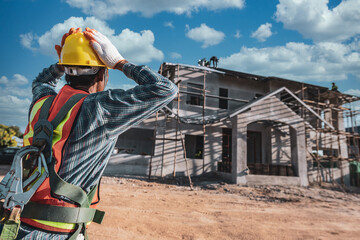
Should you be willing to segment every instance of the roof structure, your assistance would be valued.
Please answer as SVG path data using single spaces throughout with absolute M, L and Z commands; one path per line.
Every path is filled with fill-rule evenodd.
M 285 92 L 290 95 L 296 101 L 310 112 L 317 118 L 331 129 L 334 129 L 334 127 L 312 109 L 294 94 L 289 90 L 285 87 L 282 87 L 259 98 L 248 103 L 244 105 L 239 108 L 232 111 L 223 112 L 222 114 L 214 115 L 209 115 L 204 117 L 200 116 L 179 116 L 168 107 L 166 105 L 166 109 L 172 113 L 175 116 L 182 122 L 188 124 L 196 124 L 200 125 L 205 124 L 211 124 L 229 119 L 237 115 L 246 111 L 256 104 L 258 104 L 263 101 L 282 92 Z
M 330 99 L 328 100 L 337 99 L 338 104 L 340 105 L 360 100 L 360 97 L 329 90 L 329 88 L 317 85 L 310 84 L 293 80 L 278 77 L 270 76 L 264 76 L 246 73 L 227 69 L 200 66 L 177 63 L 173 63 L 165 62 L 161 66 L 180 66 L 186 68 L 202 71 L 218 73 L 219 74 L 232 76 L 238 78 L 243 78 L 248 79 L 254 81 L 278 81 L 286 83 L 293 85 L 298 85 L 300 89 L 306 86 L 309 95 L 314 95 L 314 100 L 318 100 L 318 94 L 320 94 L 321 101 L 322 100 Z M 311 99 L 311 96 L 308 97 Z

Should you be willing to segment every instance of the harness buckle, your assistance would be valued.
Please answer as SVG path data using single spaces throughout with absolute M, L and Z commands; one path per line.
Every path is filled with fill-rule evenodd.
M 14 222 L 20 222 L 21 208 L 17 206 L 13 208 L 10 212 L 9 219 L 7 220 Z

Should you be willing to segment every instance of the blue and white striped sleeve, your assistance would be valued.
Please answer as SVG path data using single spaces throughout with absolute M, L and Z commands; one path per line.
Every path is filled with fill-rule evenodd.
M 159 110 L 175 98 L 178 90 L 177 86 L 171 81 L 163 76 L 151 70 L 145 66 L 138 66 L 130 63 L 126 63 L 123 68 L 124 74 L 129 78 L 134 80 L 139 85 L 126 91 L 121 89 L 112 89 L 91 95 L 84 101 L 90 101 L 95 100 L 91 105 L 95 104 L 92 109 L 97 109 L 97 119 L 101 119 L 107 135 L 110 138 L 115 138 L 120 134 L 129 128 L 141 122 Z
M 31 109 L 34 103 L 41 98 L 45 96 L 52 95 L 56 95 L 55 87 L 62 76 L 63 76 L 64 72 L 60 70 L 57 66 L 57 64 L 53 64 L 48 68 L 44 68 L 42 72 L 38 74 L 38 75 L 34 80 L 32 83 L 32 91 L 33 97 L 32 102 L 30 108 Z

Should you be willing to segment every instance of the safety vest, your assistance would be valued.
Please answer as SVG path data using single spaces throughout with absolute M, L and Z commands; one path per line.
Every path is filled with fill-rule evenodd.
M 30 213 L 25 214 L 27 216 L 34 214 L 35 218 L 21 217 L 21 222 L 25 223 L 31 226 L 48 231 L 65 233 L 74 232 L 80 226 L 75 223 L 65 221 L 67 222 L 43 220 L 45 217 L 41 216 L 42 220 L 36 218 L 37 213 L 35 209 L 36 209 L 44 215 L 46 211 L 56 211 L 53 213 L 47 213 L 49 216 L 53 214 L 55 215 L 58 208 L 63 216 L 69 209 L 69 214 L 74 212 L 80 206 L 55 197 L 51 188 L 51 174 L 40 186 L 32 197 L 27 205 L 25 205 L 24 212 L 25 213 L 28 207 Z M 48 168 L 53 167 L 55 173 L 58 172 L 62 162 L 62 155 L 64 146 L 71 132 L 73 124 L 84 100 L 87 96 L 84 95 L 67 113 L 64 118 L 53 131 L 52 145 L 53 165 Z M 74 89 L 67 85 L 66 85 L 59 92 L 54 99 L 50 107 L 48 120 L 52 121 L 68 100 L 76 94 L 87 94 L 89 94 L 83 91 Z M 24 135 L 24 147 L 32 144 L 34 133 L 34 127 L 39 118 L 40 111 L 45 102 L 50 96 L 46 96 L 38 100 L 34 105 L 31 111 L 27 128 Z M 99 201 L 99 194 L 97 186 L 87 195 L 89 203 L 87 208 L 96 208 L 96 206 Z M 62 216 L 58 219 L 67 219 Z M 71 187 L 80 188 L 74 185 L 73 184 Z M 55 175 L 59 178 L 61 183 L 61 178 L 56 174 Z M 50 219 L 54 219 L 52 216 Z

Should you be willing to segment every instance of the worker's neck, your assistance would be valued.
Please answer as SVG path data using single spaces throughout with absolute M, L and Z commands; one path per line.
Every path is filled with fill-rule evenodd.
M 74 90 L 75 89 L 81 90 L 89 93 L 90 94 L 99 92 L 104 90 L 104 86 L 98 82 L 96 82 L 96 83 L 90 86 L 81 86 L 83 85 L 73 86 Z

